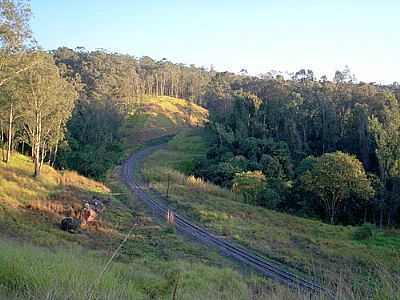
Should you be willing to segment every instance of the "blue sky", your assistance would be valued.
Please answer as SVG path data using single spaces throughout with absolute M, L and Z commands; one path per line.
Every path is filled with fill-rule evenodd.
M 213 0 L 160 1 L 144 0 L 140 1 L 128 0 L 31 0 L 34 17 L 32 21 L 32 28 L 37 39 L 43 48 L 50 49 L 65 46 L 72 48 L 83 46 L 89 50 L 100 48 L 133 55 L 138 57 L 147 55 L 157 59 L 166 58 L 173 61 L 209 67 L 212 63 L 218 71 L 226 70 L 237 72 L 243 68 L 253 75 L 271 70 L 296 71 L 302 68 L 311 68 L 319 75 L 327 74 L 331 78 L 335 70 L 342 69 L 348 64 L 359 80 L 389 83 L 400 80 L 400 1 L 396 0 L 346 0 L 259 0 L 237 1 Z

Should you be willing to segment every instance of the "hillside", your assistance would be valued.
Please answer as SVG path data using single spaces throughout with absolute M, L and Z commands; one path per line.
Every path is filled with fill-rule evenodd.
M 4 229 L 1 233 L 21 237 L 29 237 L 40 243 L 57 243 L 57 237 L 68 236 L 59 232 L 53 222 L 59 222 L 64 213 L 70 209 L 78 209 L 84 201 L 89 201 L 92 197 L 97 197 L 101 199 L 109 199 L 111 192 L 105 185 L 83 177 L 72 171 L 58 172 L 48 166 L 44 165 L 42 177 L 37 178 L 33 178 L 32 174 L 33 166 L 32 160 L 28 157 L 19 154 L 15 154 L 9 163 L 0 162 L 0 205 L 1 209 L 0 213 L 1 217 L 0 225 Z M 55 235 L 55 241 L 51 235 Z
M 230 191 L 187 175 L 193 162 L 204 156 L 207 140 L 202 131 L 190 130 L 181 133 L 168 143 L 168 147 L 153 154 L 145 163 L 144 174 L 154 188 L 164 195 L 169 181 L 169 195 L 168 202 L 180 212 L 217 233 L 252 249 L 262 256 L 281 262 L 302 273 L 306 273 L 321 279 L 334 288 L 338 287 L 347 299 L 362 299 L 368 295 L 381 299 L 386 298 L 395 299 L 399 291 L 398 280 L 399 272 L 400 236 L 397 230 L 376 231 L 371 239 L 359 240 L 354 237 L 362 228 L 354 226 L 333 226 L 317 221 L 297 217 L 242 203 L 235 194 Z
M 291 295 L 290 291 L 274 283 L 246 272 L 244 276 L 231 261 L 222 257 L 214 251 L 176 235 L 174 229 L 153 219 L 147 209 L 119 182 L 118 167 L 109 175 L 105 184 L 83 177 L 72 171 L 57 171 L 44 164 L 41 175 L 38 179 L 32 176 L 33 164 L 31 158 L 15 153 L 8 164 L 0 162 L 0 262 L 0 299 L 87 299 L 93 291 L 93 299 L 170 299 L 175 288 L 180 299 L 263 299 L 268 296 L 281 295 Z M 96 223 L 89 226 L 74 234 L 62 231 L 59 226 L 60 220 L 71 211 L 79 211 L 84 202 L 95 198 L 103 202 L 106 210 L 98 216 Z M 132 224 L 136 224 L 131 234 L 110 265 L 100 277 L 107 262 L 131 228 Z M 149 112 L 148 123 L 158 124 L 159 118 L 151 119 L 158 114 Z M 175 104 L 184 100 L 174 100 Z
M 33 165 L 30 158 L 15 153 L 9 164 L 0 163 L 0 250 L 3 254 L 0 259 L 0 296 L 9 299 L 36 299 L 51 296 L 56 299 L 86 299 L 92 291 L 97 299 L 170 299 L 175 287 L 182 299 L 222 299 L 300 299 L 300 295 L 266 279 L 261 278 L 206 247 L 175 234 L 174 229 L 151 217 L 151 212 L 120 183 L 118 167 L 109 174 L 105 184 L 88 179 L 70 171 L 58 171 L 44 165 L 41 178 L 32 178 Z M 179 211 L 218 234 L 246 246 L 262 256 L 281 263 L 294 272 L 310 275 L 343 294 L 343 299 L 361 299 L 367 294 L 391 298 L 399 292 L 398 279 L 400 240 L 398 231 L 377 231 L 371 239 L 359 241 L 353 238 L 359 228 L 351 226 L 334 226 L 242 203 L 231 191 L 189 176 L 196 161 L 204 156 L 208 147 L 207 131 L 196 127 L 207 120 L 206 110 L 193 105 L 196 117 L 182 120 L 188 106 L 185 100 L 163 97 L 148 97 L 146 109 L 138 115 L 128 118 L 125 125 L 126 135 L 125 153 L 144 146 L 161 137 L 177 134 L 168 144 L 167 148 L 153 154 L 145 164 L 144 173 L 151 186 L 164 196 L 169 182 L 169 203 Z M 105 203 L 105 211 L 98 218 L 95 226 L 90 226 L 75 235 L 61 231 L 58 224 L 67 211 L 80 209 L 83 203 L 94 198 Z M 134 230 L 110 266 L 98 280 L 97 274 L 101 274 L 106 263 L 135 222 Z
M 80 176 L 73 172 L 58 172 L 46 166 L 39 180 L 32 178 L 32 161 L 27 157 L 15 153 L 10 164 L 0 163 L 0 229 L 0 299 L 43 299 L 49 297 L 53 299 L 86 299 L 93 286 L 95 299 L 130 299 L 169 298 L 175 285 L 179 284 L 180 299 L 194 299 L 209 294 L 209 299 L 225 297 L 232 299 L 245 299 L 252 293 L 251 286 L 261 284 L 261 279 L 254 277 L 244 280 L 240 274 L 232 270 L 228 261 L 221 260 L 216 253 L 177 237 L 173 230 L 152 220 L 145 212 L 140 203 L 130 197 L 114 176 L 110 176 L 109 183 L 113 192 L 103 184 Z M 105 202 L 105 212 L 99 217 L 97 226 L 89 227 L 76 234 L 71 234 L 60 230 L 58 224 L 67 209 L 77 207 L 94 196 Z M 116 248 L 132 225 L 133 220 L 138 223 L 133 232 L 110 267 L 98 281 L 98 276 Z
M 174 135 L 184 128 L 201 126 L 207 120 L 208 114 L 207 110 L 200 106 L 182 99 L 166 96 L 161 96 L 157 97 L 151 96 L 143 96 L 139 101 L 138 107 L 136 111 L 128 116 L 124 124 L 123 130 L 124 142 L 124 149 L 129 151 L 149 140 L 156 139 L 163 136 Z
M 149 3 L 97 1 L 96 5 L 80 3 L 79 7 L 66 1 L 0 0 L 0 299 L 95 300 L 125 299 L 220 300 L 270 299 L 301 300 L 400 300 L 400 85 L 394 56 L 400 45 L 385 42 L 382 38 L 396 35 L 395 13 L 400 7 L 383 5 L 378 1 L 338 1 L 307 3 L 257 1 L 253 4 L 185 1 Z

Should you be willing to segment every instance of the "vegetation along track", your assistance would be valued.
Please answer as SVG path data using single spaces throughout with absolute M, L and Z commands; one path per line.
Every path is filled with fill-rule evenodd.
M 277 264 L 268 261 L 244 248 L 227 241 L 226 240 L 211 233 L 207 230 L 193 223 L 186 218 L 174 212 L 176 230 L 181 233 L 190 237 L 204 244 L 215 247 L 221 253 L 230 257 L 239 262 L 251 267 L 263 275 L 295 289 L 299 289 L 304 291 L 323 295 L 333 299 L 333 294 L 319 285 L 311 281 L 305 279 L 293 273 L 287 271 Z M 150 193 L 146 191 L 147 187 L 142 181 L 135 178 L 134 174 L 138 171 L 145 158 L 155 151 L 160 149 L 166 145 L 164 143 L 147 147 L 133 154 L 123 163 L 121 178 L 134 194 L 150 208 L 155 216 L 165 218 L 167 213 L 174 211 L 162 202 L 154 200 Z

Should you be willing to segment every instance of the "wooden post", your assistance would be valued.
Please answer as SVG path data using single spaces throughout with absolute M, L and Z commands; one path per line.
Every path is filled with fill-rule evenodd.
M 168 200 L 169 196 L 170 182 L 170 175 L 168 172 L 167 181 L 167 190 L 166 197 Z
M 179 274 L 175 283 L 172 297 L 172 300 L 176 300 L 177 298 L 177 291 L 180 277 Z
M 167 224 L 175 224 L 175 216 L 174 212 L 168 209 L 167 212 L 166 219 L 167 217 Z

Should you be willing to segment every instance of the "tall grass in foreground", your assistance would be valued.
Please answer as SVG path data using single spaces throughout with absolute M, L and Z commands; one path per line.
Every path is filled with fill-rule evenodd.
M 22 245 L 0 241 L 0 299 L 87 299 L 89 291 L 105 264 L 107 257 L 91 252 L 87 252 L 82 249 L 61 249 L 53 251 L 43 248 L 34 247 L 28 244 Z M 250 291 L 241 278 L 239 274 L 229 269 L 217 269 L 199 263 L 193 264 L 181 261 L 169 262 L 153 260 L 136 259 L 128 263 L 113 262 L 109 270 L 105 272 L 98 283 L 93 299 L 170 299 L 176 282 L 180 278 L 177 288 L 177 299 L 248 299 Z
M 286 299 L 291 300 L 298 299 L 302 300 L 309 299 L 321 300 L 328 299 L 320 295 L 305 295 L 297 291 L 293 291 L 252 275 L 245 278 L 234 271 L 226 268 L 222 269 L 213 268 L 200 263 L 193 264 L 181 261 L 168 262 L 157 260 L 134 259 L 129 263 L 114 262 L 109 270 L 104 273 L 97 285 L 93 299 L 172 299 L 176 287 L 176 299 L 186 300 L 193 299 L 224 299 L 228 300 L 251 299 L 259 300 L 264 299 Z M 53 251 L 47 249 L 7 242 L 0 240 L 0 299 L 20 300 L 25 299 L 71 299 L 82 300 L 87 299 L 90 290 L 98 275 L 103 268 L 107 258 L 95 252 L 88 252 L 81 249 L 60 249 Z M 380 278 L 382 284 L 368 297 L 362 296 L 348 287 L 350 283 L 338 280 L 336 299 L 340 300 L 377 299 L 400 299 L 400 290 L 398 278 L 394 277 L 382 270 Z

